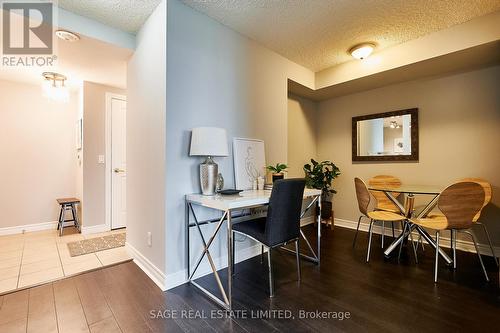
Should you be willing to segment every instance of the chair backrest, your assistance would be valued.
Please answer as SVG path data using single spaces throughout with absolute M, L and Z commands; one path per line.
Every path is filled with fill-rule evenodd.
M 482 209 L 478 213 L 476 215 L 473 220 L 473 222 L 477 222 L 481 214 L 481 212 L 484 207 L 491 201 L 492 195 L 492 188 L 490 183 L 483 179 L 479 178 L 466 178 L 461 180 L 461 182 L 473 182 L 478 184 L 482 186 L 484 191 L 485 191 L 485 198 Z
M 370 197 L 370 193 L 364 181 L 359 178 L 356 177 L 354 180 L 358 205 L 360 212 L 366 216 L 367 216 L 368 212 L 368 209 L 371 198 Z
M 445 216 L 448 224 L 448 229 L 464 229 L 472 227 L 474 216 L 482 209 L 485 198 L 485 192 L 482 186 L 474 182 L 459 182 L 449 186 L 439 195 L 438 202 L 438 207 Z
M 299 237 L 300 235 L 300 219 L 305 183 L 305 179 L 283 179 L 274 182 L 268 208 L 265 233 L 269 245 L 272 246 L 284 243 Z
M 387 175 L 377 175 L 369 180 L 369 185 L 372 186 L 382 187 L 389 188 L 396 188 L 401 186 L 402 184 L 401 180 L 393 176 Z M 399 208 L 388 198 L 384 192 L 380 191 L 369 191 L 373 195 L 377 202 L 376 209 L 381 210 L 386 210 L 395 212 L 399 212 Z M 395 197 L 399 196 L 400 193 L 395 193 L 395 192 L 391 194 Z

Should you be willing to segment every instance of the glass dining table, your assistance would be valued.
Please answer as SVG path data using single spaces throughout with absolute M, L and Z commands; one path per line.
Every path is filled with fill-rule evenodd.
M 409 237 L 411 232 L 417 231 L 426 242 L 435 249 L 436 247 L 436 243 L 425 229 L 415 224 L 411 223 L 410 218 L 422 218 L 428 215 L 437 204 L 437 200 L 443 188 L 434 186 L 420 185 L 402 185 L 397 187 L 391 186 L 382 186 L 378 185 L 368 187 L 370 191 L 378 191 L 382 192 L 397 206 L 400 211 L 408 220 L 405 222 L 409 224 L 409 228 L 405 228 L 401 234 L 385 249 L 384 254 L 387 258 L 390 257 L 394 250 Z M 417 195 L 429 196 L 430 198 L 425 207 L 417 214 L 415 214 L 414 206 L 416 194 Z M 440 248 L 439 253 L 448 265 L 452 264 L 452 259 Z M 402 203 L 396 198 L 402 193 L 405 197 L 404 203 Z

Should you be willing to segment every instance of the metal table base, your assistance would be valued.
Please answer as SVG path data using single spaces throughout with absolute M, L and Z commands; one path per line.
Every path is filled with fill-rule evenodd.
M 227 310 L 232 310 L 232 284 L 233 268 L 231 264 L 233 260 L 233 254 L 232 209 L 223 211 L 223 215 L 218 219 L 199 221 L 195 213 L 191 202 L 186 201 L 185 213 L 186 223 L 186 253 L 187 279 L 189 283 L 197 288 L 215 302 L 219 305 Z M 227 288 L 225 289 L 210 252 L 210 247 L 221 229 L 225 221 L 227 228 L 228 265 Z M 222 299 L 211 292 L 202 286 L 194 280 L 194 276 L 202 261 L 205 256 L 208 260 L 222 297 Z M 312 257 L 301 253 L 300 256 L 319 265 L 320 261 L 321 218 L 321 196 L 317 195 L 301 214 L 301 219 L 316 202 L 318 204 L 317 229 L 317 250 L 315 252 L 302 230 L 300 232 L 302 237 L 305 241 L 313 255 Z M 189 231 L 191 227 L 196 227 L 201 238 L 203 246 L 202 252 L 196 261 L 193 270 L 191 270 L 190 255 L 190 244 Z M 216 227 L 207 242 L 201 230 L 200 225 L 216 223 Z M 295 251 L 282 247 L 287 252 L 296 253 Z M 193 215 L 193 224 L 189 219 Z

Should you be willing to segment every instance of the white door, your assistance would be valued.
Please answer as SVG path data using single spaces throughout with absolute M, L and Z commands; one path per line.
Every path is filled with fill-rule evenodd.
M 126 101 L 112 97 L 111 104 L 111 171 L 112 175 L 111 188 L 111 228 L 113 229 L 126 227 Z

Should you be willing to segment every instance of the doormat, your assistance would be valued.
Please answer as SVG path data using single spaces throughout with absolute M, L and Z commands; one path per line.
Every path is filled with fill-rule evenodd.
M 99 237 L 72 242 L 67 243 L 68 248 L 71 257 L 83 255 L 97 252 L 114 248 L 121 247 L 125 245 L 126 235 L 125 231 L 122 233 L 117 233 L 101 237 Z

